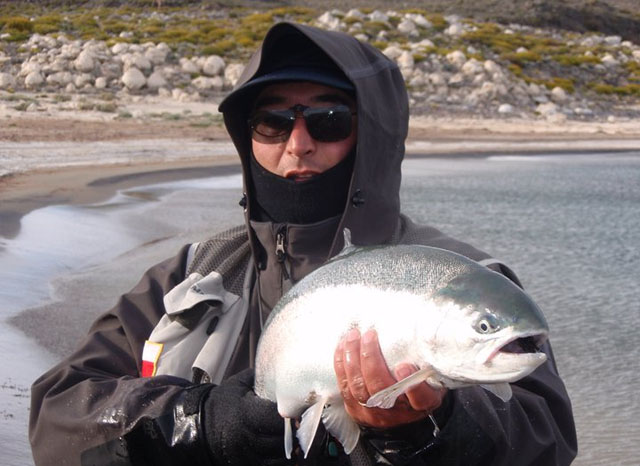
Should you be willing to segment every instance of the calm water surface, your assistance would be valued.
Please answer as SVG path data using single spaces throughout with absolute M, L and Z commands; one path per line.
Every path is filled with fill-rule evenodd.
M 640 157 L 639 153 L 623 155 L 605 154 L 588 156 L 499 157 L 463 161 L 409 160 L 405 163 L 403 200 L 404 210 L 418 221 L 437 225 L 447 233 L 466 240 L 506 262 L 518 273 L 528 291 L 543 309 L 549 321 L 552 342 L 561 375 L 565 381 L 573 403 L 579 439 L 579 456 L 576 464 L 595 465 L 640 464 L 639 347 L 640 307 Z
M 578 432 L 580 453 L 576 465 L 638 464 L 640 455 L 639 359 L 638 330 L 640 319 L 638 292 L 640 271 L 640 155 L 634 154 L 565 155 L 494 157 L 474 159 L 410 159 L 405 162 L 402 198 L 403 210 L 418 222 L 431 224 L 500 258 L 516 271 L 527 289 L 547 315 L 557 362 L 573 403 Z M 115 254 L 113 242 L 129 247 L 140 242 L 140 228 L 131 227 L 134 223 L 157 222 L 158 187 L 138 189 L 138 200 L 153 199 L 155 216 L 151 221 L 137 203 L 133 212 L 129 201 L 113 201 L 109 208 L 55 207 L 33 212 L 26 220 L 21 235 L 10 241 L 0 241 L 0 278 L 4 284 L 5 310 L 30 305 L 29 300 L 41 300 L 47 291 L 42 285 L 45 278 L 71 270 L 74 264 L 95 263 L 107 247 Z M 55 256 L 45 264 L 37 248 L 44 238 L 30 237 L 34 231 L 48 232 L 46 239 L 50 242 L 52 229 L 42 224 L 57 225 L 60 231 L 70 231 L 64 225 L 68 218 L 82 228 L 90 228 L 91 235 L 75 235 L 66 243 L 62 234 L 55 248 L 46 247 Z M 165 187 L 166 191 L 203 189 L 203 182 L 218 186 L 208 197 L 200 195 L 200 207 L 191 199 L 189 207 L 216 221 L 210 205 L 222 189 L 241 190 L 238 177 L 229 187 L 219 186 L 220 180 L 195 180 Z M 19 433 L 17 447 L 10 455 L 0 455 L 5 464 L 31 464 L 23 433 Z M 0 433 L 4 439 L 14 442 L 15 420 L 0 423 Z M 94 244 L 102 244 L 102 251 L 91 252 Z M 28 277 L 35 278 L 42 288 L 37 289 Z M 31 291 L 14 288 L 26 284 L 31 286 Z M 184 204 L 173 203 L 180 211 L 184 211 Z M 77 250 L 80 258 L 68 261 Z M 34 265 L 30 257 L 37 257 L 41 262 Z

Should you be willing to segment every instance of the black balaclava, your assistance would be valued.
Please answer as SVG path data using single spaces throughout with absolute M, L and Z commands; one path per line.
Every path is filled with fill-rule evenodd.
M 349 188 L 355 154 L 355 148 L 347 157 L 333 167 L 307 180 L 300 182 L 285 178 L 270 172 L 260 165 L 252 155 L 250 159 L 250 178 L 252 186 L 253 205 L 257 207 L 253 210 L 252 214 L 255 220 L 279 223 L 308 224 L 317 222 L 341 214 L 344 210 Z

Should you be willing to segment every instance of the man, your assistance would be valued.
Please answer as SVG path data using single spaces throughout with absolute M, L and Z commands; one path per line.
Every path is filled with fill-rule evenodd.
M 36 464 L 230 464 L 284 464 L 283 423 L 273 403 L 257 398 L 252 390 L 254 357 L 261 327 L 272 308 L 289 287 L 342 249 L 342 229 L 350 228 L 354 244 L 421 243 L 453 250 L 479 261 L 492 262 L 486 254 L 430 228 L 416 225 L 399 212 L 400 171 L 408 123 L 408 101 L 402 76 L 395 65 L 375 49 L 348 36 L 283 22 L 270 29 L 260 50 L 249 63 L 237 88 L 219 106 L 243 164 L 246 224 L 185 248 L 177 256 L 150 269 L 139 284 L 91 327 L 89 335 L 74 354 L 37 380 L 33 388 L 30 436 Z M 569 464 L 576 452 L 575 432 L 569 399 L 555 367 L 549 345 L 544 345 L 550 361 L 515 385 L 513 399 L 506 404 L 476 387 L 441 392 L 423 384 L 411 390 L 390 410 L 368 409 L 361 404 L 369 395 L 416 370 L 407 364 L 388 369 L 380 353 L 375 332 L 351 330 L 335 350 L 335 371 L 348 412 L 362 427 L 362 441 L 348 458 L 337 443 L 325 434 L 317 435 L 309 459 L 317 464 Z M 490 267 L 518 282 L 508 268 L 494 261 Z

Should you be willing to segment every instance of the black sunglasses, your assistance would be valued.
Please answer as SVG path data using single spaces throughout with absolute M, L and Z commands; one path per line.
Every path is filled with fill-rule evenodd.
M 346 139 L 352 132 L 352 115 L 356 115 L 356 112 L 352 112 L 347 105 L 339 105 L 331 107 L 310 107 L 298 104 L 288 109 L 282 110 L 257 110 L 249 120 L 249 125 L 252 131 L 252 138 L 260 143 L 273 144 L 286 141 L 289 137 L 296 119 L 300 116 L 304 119 L 309 133 L 313 139 L 322 142 L 336 142 Z

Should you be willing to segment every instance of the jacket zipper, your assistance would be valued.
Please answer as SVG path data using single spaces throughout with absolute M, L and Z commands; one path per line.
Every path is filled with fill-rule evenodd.
M 285 261 L 287 253 L 285 248 L 286 234 L 286 226 L 281 226 L 278 230 L 276 234 L 276 247 L 275 251 L 277 260 L 281 265 L 284 279 L 288 281 L 290 277 L 287 270 Z

